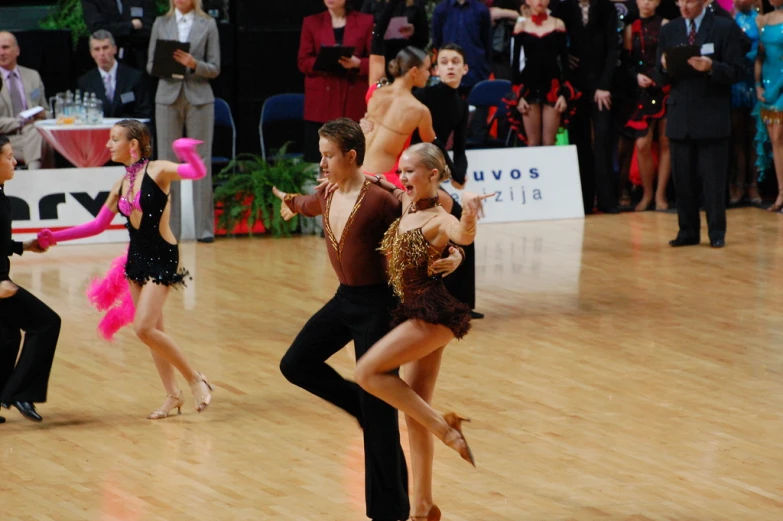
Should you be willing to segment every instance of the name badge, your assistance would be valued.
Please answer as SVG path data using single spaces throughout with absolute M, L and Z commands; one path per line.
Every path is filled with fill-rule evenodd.
M 144 14 L 143 15 L 144 11 L 142 7 L 131 7 L 130 10 L 130 14 L 131 18 L 143 18 Z
M 30 98 L 33 100 L 37 100 L 40 97 L 41 93 L 40 88 L 36 88 L 32 90 L 30 94 Z
M 714 44 L 712 43 L 706 43 L 701 46 L 701 55 L 704 56 L 711 55 L 715 53 Z
M 121 102 L 124 104 L 131 103 L 135 101 L 135 95 L 133 91 L 129 91 L 131 92 L 122 93 L 120 96 Z

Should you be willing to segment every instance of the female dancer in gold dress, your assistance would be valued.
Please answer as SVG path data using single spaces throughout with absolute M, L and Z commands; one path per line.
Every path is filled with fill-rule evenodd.
M 386 232 L 381 249 L 387 256 L 390 282 L 400 300 L 400 305 L 393 313 L 393 329 L 370 349 L 357 363 L 356 380 L 365 390 L 405 413 L 409 431 L 415 498 L 411 509 L 425 513 L 411 517 L 432 521 L 440 519 L 440 511 L 432 502 L 431 482 L 434 448 L 431 433 L 455 450 L 466 460 L 474 464 L 473 456 L 461 431 L 461 423 L 465 419 L 453 413 L 441 415 L 430 406 L 444 348 L 454 338 L 462 338 L 470 328 L 470 308 L 453 297 L 446 289 L 441 278 L 432 274 L 431 265 L 440 258 L 450 242 L 465 245 L 473 242 L 482 201 L 494 194 L 480 196 L 463 192 L 463 214 L 459 221 L 440 206 L 438 194 L 439 184 L 450 176 L 444 156 L 437 146 L 422 142 L 406 150 L 400 158 L 400 180 L 405 190 L 394 189 L 395 194 L 402 199 L 403 214 Z M 394 368 L 404 366 L 405 380 L 393 373 Z M 391 183 L 378 179 L 378 183 L 391 190 Z

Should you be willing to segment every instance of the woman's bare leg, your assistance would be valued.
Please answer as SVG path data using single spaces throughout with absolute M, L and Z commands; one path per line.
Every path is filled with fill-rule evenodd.
M 189 383 L 193 383 L 199 380 L 198 372 L 192 367 L 185 357 L 183 352 L 165 332 L 158 329 L 157 324 L 162 318 L 162 309 L 170 290 L 167 286 L 152 283 L 141 286 L 134 322 L 135 331 L 138 337 L 158 355 L 176 368 Z
M 775 123 L 768 124 L 768 130 L 772 145 L 773 159 L 778 186 L 778 195 L 773 205 L 767 209 L 770 211 L 780 211 L 783 207 L 783 124 Z
M 417 320 L 409 320 L 396 327 L 373 346 L 359 361 L 356 368 L 356 381 L 363 389 L 393 406 L 425 427 L 433 434 L 467 459 L 468 447 L 460 433 L 449 425 L 444 417 L 437 412 L 420 396 L 398 376 L 390 372 L 403 365 L 423 358 L 446 345 L 453 339 L 453 332 L 444 326 L 432 324 Z
M 432 434 L 422 425 L 406 414 L 405 418 L 408 430 L 412 475 L 413 479 L 412 488 L 412 516 L 426 516 L 433 504 L 432 489 L 432 477 L 434 453 L 434 440 Z M 444 350 L 442 346 L 423 358 L 406 364 L 403 369 L 405 382 L 427 403 L 431 405 Z
M 648 210 L 654 198 L 654 179 L 655 175 L 654 164 L 652 149 L 654 130 L 651 126 L 646 135 L 636 139 L 636 146 L 637 158 L 643 190 L 643 194 L 642 198 L 635 208 L 636 212 Z
M 561 116 L 552 106 L 547 105 L 543 105 L 543 131 L 542 138 L 544 146 L 555 146 L 557 134 L 560 126 Z
M 167 394 L 171 396 L 178 396 L 180 391 L 176 381 L 174 366 L 170 363 L 152 348 L 150 351 L 164 387 Z M 138 303 L 141 290 L 141 286 L 135 283 L 130 283 L 130 288 L 132 297 L 137 310 L 139 306 Z M 163 333 L 163 317 L 161 313 L 156 324 L 156 328 Z
M 529 106 L 528 113 L 522 115 L 527 139 L 527 146 L 541 146 L 542 142 L 542 119 L 541 106 L 539 105 L 530 104 Z
M 195 400 L 196 410 L 200 412 L 206 408 L 211 402 L 210 386 L 188 361 L 183 352 L 165 332 L 157 327 L 162 319 L 162 309 L 170 290 L 167 286 L 151 283 L 141 286 L 134 322 L 136 334 L 156 355 L 176 368 L 189 384 Z M 169 370 L 164 367 L 164 375 Z

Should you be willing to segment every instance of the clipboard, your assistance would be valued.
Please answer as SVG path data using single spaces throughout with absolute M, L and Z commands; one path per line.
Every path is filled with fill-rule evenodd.
M 178 79 L 180 80 L 185 78 L 186 66 L 174 60 L 173 56 L 175 51 L 179 49 L 189 53 L 190 46 L 190 42 L 182 42 L 175 40 L 166 40 L 158 39 L 156 42 L 151 75 L 162 78 L 171 79 Z
M 699 45 L 686 45 L 671 48 L 665 51 L 666 59 L 666 68 L 670 77 L 677 79 L 698 76 L 700 73 L 688 64 L 688 58 L 701 56 L 701 49 Z
M 346 72 L 346 69 L 339 64 L 339 59 L 343 57 L 352 57 L 356 48 L 352 46 L 336 46 L 322 46 L 313 66 L 314 71 L 334 73 L 339 73 Z
M 402 39 L 406 39 L 407 37 L 401 33 L 401 29 L 410 25 L 407 16 L 399 16 L 391 18 L 388 27 L 384 36 L 384 40 Z

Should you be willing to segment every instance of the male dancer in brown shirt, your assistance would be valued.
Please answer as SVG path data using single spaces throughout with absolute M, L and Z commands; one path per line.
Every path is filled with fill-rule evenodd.
M 353 339 L 357 359 L 389 331 L 390 311 L 395 302 L 386 280 L 384 256 L 377 250 L 384 233 L 401 212 L 400 202 L 387 191 L 373 183 L 360 169 L 365 154 L 365 139 L 359 124 L 345 117 L 327 123 L 319 129 L 322 173 L 338 190 L 328 193 L 323 188 L 311 195 L 286 194 L 274 188 L 275 194 L 285 202 L 281 209 L 282 216 L 289 218 L 298 213 L 307 216 L 323 215 L 324 229 L 329 257 L 340 283 L 335 296 L 308 321 L 282 359 L 279 369 L 289 381 L 341 408 L 356 418 L 364 431 L 366 515 L 374 521 L 398 521 L 408 519 L 410 507 L 408 498 L 407 467 L 399 439 L 398 413 L 394 408 L 364 391 L 354 382 L 346 380 L 325 362 Z M 447 274 L 456 269 L 462 259 L 457 253 L 432 265 L 436 271 Z

